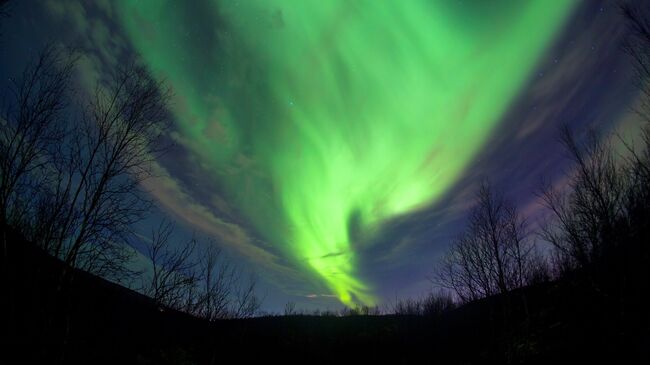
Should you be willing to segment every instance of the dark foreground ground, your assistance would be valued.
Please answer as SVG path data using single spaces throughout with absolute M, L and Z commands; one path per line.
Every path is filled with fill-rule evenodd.
M 87 273 L 75 272 L 73 284 L 65 296 L 57 295 L 57 278 L 63 264 L 28 243 L 9 241 L 2 262 L 2 337 L 0 364 L 58 363 L 165 364 L 212 364 L 240 362 L 289 363 L 435 363 L 484 364 L 529 363 L 540 364 L 563 363 L 616 363 L 625 364 L 650 363 L 650 338 L 645 301 L 629 313 L 620 313 L 617 304 L 590 289 L 588 284 L 570 280 L 525 288 L 506 297 L 498 296 L 471 303 L 436 318 L 407 316 L 360 316 L 338 317 L 290 316 L 208 322 L 175 311 L 163 310 L 147 297 Z

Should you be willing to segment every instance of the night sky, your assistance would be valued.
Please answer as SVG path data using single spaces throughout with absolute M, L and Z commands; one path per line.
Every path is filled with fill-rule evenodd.
M 529 0 L 315 1 L 282 0 L 174 1 L 153 0 L 111 1 L 52 0 L 11 2 L 11 17 L 2 23 L 0 71 L 4 86 L 47 42 L 74 47 L 81 53 L 76 80 L 79 95 L 89 92 L 102 75 L 134 56 L 157 78 L 166 80 L 174 94 L 171 107 L 174 123 L 168 138 L 175 146 L 154 164 L 158 177 L 143 184 L 161 208 L 137 228 L 144 238 L 164 214 L 178 222 L 178 239 L 195 234 L 210 238 L 243 268 L 257 273 L 266 311 L 279 311 L 289 299 L 302 308 L 337 308 L 344 304 L 383 305 L 398 297 L 416 296 L 431 289 L 428 278 L 440 256 L 461 228 L 479 182 L 486 177 L 518 205 L 533 227 L 545 214 L 534 194 L 544 178 L 560 188 L 571 167 L 558 143 L 558 128 L 566 123 L 579 134 L 594 128 L 604 132 L 617 131 L 625 138 L 633 138 L 639 124 L 632 110 L 638 97 L 629 61 L 620 48 L 627 32 L 614 1 Z

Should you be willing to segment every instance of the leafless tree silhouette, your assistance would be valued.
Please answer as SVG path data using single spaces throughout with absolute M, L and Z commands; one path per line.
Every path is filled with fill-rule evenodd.
M 45 171 L 53 164 L 56 157 L 54 150 L 61 144 L 65 130 L 64 114 L 67 108 L 67 97 L 75 58 L 68 55 L 52 46 L 47 46 L 35 60 L 27 65 L 20 78 L 12 80 L 9 102 L 4 106 L 4 113 L 0 119 L 0 227 L 2 243 L 3 261 L 6 260 L 7 240 L 6 235 L 9 229 L 16 229 L 29 237 L 33 231 L 35 207 L 42 187 L 51 183 L 51 178 Z
M 488 183 L 484 181 L 477 195 L 477 204 L 470 214 L 468 225 L 464 232 L 453 242 L 449 252 L 442 261 L 433 278 L 433 283 L 453 291 L 462 302 L 470 301 L 499 293 L 504 293 L 526 284 L 532 276 L 531 263 L 536 254 L 534 246 L 530 240 L 526 221 L 520 215 L 515 207 L 491 189 Z
M 116 72 L 106 85 L 98 85 L 91 101 L 84 109 L 81 119 L 72 129 L 67 131 L 65 140 L 57 151 L 58 158 L 41 174 L 47 174 L 52 181 L 44 187 L 38 205 L 35 238 L 44 248 L 70 266 L 81 268 L 105 277 L 119 279 L 127 272 L 124 264 L 131 257 L 125 246 L 131 236 L 131 228 L 150 208 L 150 201 L 139 191 L 140 182 L 150 176 L 150 162 L 161 149 L 160 139 L 167 129 L 167 105 L 170 93 L 163 84 L 152 79 L 144 69 L 133 63 Z
M 240 272 L 236 272 L 233 283 L 235 288 L 234 292 L 235 294 L 232 309 L 230 312 L 230 317 L 235 318 L 246 318 L 253 317 L 258 312 L 262 302 L 262 299 L 258 296 L 256 291 L 257 281 L 256 275 L 252 273 L 245 276 Z
M 586 267 L 593 263 L 600 261 L 606 256 L 619 244 L 616 227 L 625 213 L 625 201 L 628 182 L 621 166 L 621 160 L 617 161 L 610 144 L 607 140 L 602 140 L 594 133 L 590 133 L 585 143 L 578 143 L 568 128 L 564 128 L 561 135 L 563 143 L 576 168 L 568 177 L 568 184 L 561 191 L 548 184 L 544 186 L 540 195 L 545 205 L 553 215 L 553 219 L 541 228 L 541 236 L 556 247 L 565 267 Z
M 208 248 L 205 250 L 199 263 L 199 269 L 201 279 L 200 284 L 202 291 L 199 301 L 199 305 L 196 312 L 200 317 L 211 320 L 229 317 L 229 299 L 232 295 L 232 288 L 231 284 L 235 277 L 236 273 L 235 267 L 229 262 L 222 257 L 222 252 L 213 244 L 209 244 Z
M 197 247 L 197 240 L 193 238 L 186 242 L 179 244 L 170 240 L 173 230 L 172 223 L 163 221 L 152 233 L 151 241 L 147 248 L 147 255 L 152 265 L 151 278 L 145 277 L 142 290 L 162 306 L 179 310 L 210 320 L 229 318 L 243 318 L 253 316 L 258 312 L 261 302 L 256 293 L 256 281 L 252 276 L 246 280 L 236 266 L 225 258 L 213 242 L 209 242 L 207 248 L 201 252 Z
M 151 279 L 147 279 L 144 288 L 144 293 L 153 298 L 156 302 L 169 308 L 184 309 L 188 296 L 199 281 L 194 272 L 196 264 L 193 256 L 196 249 L 196 241 L 193 239 L 178 247 L 170 248 L 170 237 L 173 232 L 173 226 L 171 222 L 161 222 L 157 230 L 152 230 L 151 244 L 147 248 L 147 256 L 152 265 Z
M 425 316 L 432 317 L 437 317 L 447 312 L 456 308 L 456 304 L 450 293 L 441 291 L 442 292 L 433 292 L 421 298 L 417 299 L 409 298 L 397 300 L 389 309 L 390 312 L 396 315 Z
M 54 149 L 61 144 L 65 133 L 65 123 L 62 119 L 67 106 L 66 95 L 69 91 L 69 84 L 74 64 L 74 58 L 67 58 L 53 47 L 49 45 L 38 57 L 34 63 L 28 65 L 19 80 L 13 80 L 12 96 L 14 101 L 6 107 L 0 130 L 0 224 L 20 227 L 27 230 L 30 224 L 29 219 L 30 209 L 33 205 L 34 190 L 50 183 L 48 174 L 41 172 L 53 163 Z
M 296 309 L 296 303 L 293 301 L 288 301 L 285 305 L 283 313 L 285 316 L 289 316 L 298 314 L 297 310 Z

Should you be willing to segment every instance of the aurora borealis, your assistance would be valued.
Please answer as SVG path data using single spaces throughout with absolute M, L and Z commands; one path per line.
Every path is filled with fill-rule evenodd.
M 191 141 L 213 178 L 223 185 L 237 207 L 264 236 L 308 270 L 313 270 L 344 303 L 375 304 L 371 286 L 356 277 L 355 247 L 385 219 L 430 205 L 454 183 L 484 143 L 571 9 L 572 1 L 549 2 L 541 0 L 510 6 L 507 16 L 500 12 L 481 11 L 484 5 L 460 5 L 456 2 L 410 1 L 406 2 L 348 1 L 252 1 L 203 4 L 208 19 L 223 19 L 229 30 L 228 36 L 211 37 L 214 44 L 198 46 L 184 41 L 180 30 L 186 10 L 160 1 L 124 2 L 120 17 L 133 44 L 156 75 L 168 80 L 182 101 L 174 109 L 182 133 Z M 241 163 L 252 159 L 267 182 Z M 269 228 L 268 223 L 274 216 L 281 216 L 281 225 Z M 354 238 L 350 235 L 353 223 L 360 234 Z
M 61 42 L 84 49 L 80 85 L 90 86 L 101 70 L 110 69 L 134 54 L 156 77 L 167 82 L 173 92 L 174 131 L 169 136 L 177 148 L 157 161 L 162 178 L 145 187 L 164 210 L 186 225 L 186 229 L 215 237 L 217 242 L 267 280 L 267 285 L 289 298 L 318 298 L 350 305 L 383 303 L 401 288 L 422 285 L 431 266 L 457 228 L 473 185 L 486 175 L 516 196 L 529 196 L 542 174 L 563 167 L 558 154 L 543 152 L 553 141 L 557 126 L 569 119 L 580 125 L 595 123 L 610 128 L 622 123 L 624 111 L 634 97 L 626 89 L 627 72 L 615 55 L 622 33 L 605 1 L 541 0 L 518 1 L 442 0 L 385 1 L 305 0 L 209 0 L 193 1 L 149 0 L 99 1 L 92 4 L 77 0 L 41 1 L 35 7 L 53 20 L 25 32 L 40 40 L 51 34 L 63 34 Z M 584 111 L 581 106 L 599 102 L 605 105 L 600 113 Z M 520 200 L 523 211 L 534 211 L 532 200 Z M 602 102 L 608 93 L 616 93 L 616 102 Z

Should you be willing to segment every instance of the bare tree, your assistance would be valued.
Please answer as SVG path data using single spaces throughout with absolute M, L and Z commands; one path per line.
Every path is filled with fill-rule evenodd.
M 146 70 L 139 66 L 132 64 L 115 73 L 105 86 L 98 85 L 91 101 L 85 109 L 82 118 L 67 134 L 57 153 L 59 157 L 49 170 L 40 172 L 52 177 L 53 182 L 43 187 L 36 223 L 38 241 L 47 250 L 70 266 L 80 268 L 107 277 L 120 277 L 126 273 L 125 264 L 129 258 L 129 251 L 124 249 L 130 238 L 132 225 L 141 219 L 150 207 L 150 201 L 139 191 L 140 182 L 150 176 L 150 162 L 164 146 L 159 143 L 167 128 L 167 107 L 169 92 L 162 83 L 153 80 Z
M 67 106 L 66 95 L 69 91 L 69 84 L 75 60 L 50 46 L 44 49 L 34 62 L 28 65 L 19 80 L 13 80 L 12 94 L 13 103 L 7 105 L 5 114 L 0 122 L 2 126 L 0 130 L 0 224 L 4 231 L 10 225 L 27 231 L 29 226 L 30 210 L 33 206 L 35 193 L 40 187 L 50 183 L 48 174 L 44 172 L 53 161 L 55 147 L 62 143 L 65 130 L 64 114 Z
M 234 318 L 246 318 L 253 317 L 259 310 L 262 303 L 262 298 L 258 297 L 256 292 L 257 280 L 255 274 L 249 274 L 245 279 L 240 271 L 235 276 L 233 283 L 235 286 L 235 297 L 230 316 Z
M 285 316 L 289 316 L 298 314 L 298 312 L 296 310 L 296 303 L 293 301 L 288 301 L 285 305 L 283 313 Z
M 418 316 L 423 314 L 422 306 L 422 302 L 420 300 L 411 298 L 405 298 L 403 299 L 398 299 L 389 307 L 389 311 L 393 314 L 403 316 Z
M 540 195 L 546 207 L 552 213 L 553 219 L 542 226 L 541 234 L 544 239 L 554 245 L 559 252 L 563 265 L 571 267 L 586 267 L 603 259 L 620 243 L 616 227 L 625 213 L 625 201 L 628 182 L 621 168 L 621 161 L 617 161 L 608 140 L 602 140 L 594 133 L 590 133 L 585 143 L 578 143 L 569 129 L 565 127 L 562 131 L 562 142 L 576 168 L 569 176 L 568 184 L 561 191 L 549 185 L 545 185 Z
M 389 309 L 390 312 L 396 315 L 425 316 L 432 317 L 437 317 L 447 312 L 456 308 L 456 304 L 450 293 L 445 291 L 441 291 L 437 292 L 432 292 L 423 297 L 414 299 L 412 298 L 400 299 L 395 302 Z
M 222 252 L 215 247 L 214 243 L 209 243 L 208 247 L 203 254 L 199 265 L 200 269 L 202 292 L 199 302 L 197 313 L 200 317 L 210 320 L 225 318 L 230 317 L 229 307 L 233 289 L 231 285 L 235 278 L 236 272 L 236 268 L 229 262 L 222 257 Z
M 556 247 L 556 271 L 578 282 L 584 282 L 603 300 L 619 307 L 619 320 L 624 321 L 628 313 L 638 311 L 644 294 L 648 288 L 647 278 L 650 274 L 650 192 L 650 135 L 647 126 L 642 131 L 642 142 L 639 149 L 619 138 L 625 148 L 622 153 L 617 153 L 611 146 L 612 135 L 602 138 L 594 133 L 590 134 L 581 142 L 566 128 L 563 133 L 564 146 L 572 159 L 574 168 L 568 176 L 568 183 L 562 191 L 547 186 L 542 193 L 543 200 L 551 215 L 551 219 L 542 229 L 542 236 Z
M 430 293 L 422 299 L 422 315 L 433 317 L 440 316 L 443 314 L 456 308 L 457 305 L 452 295 L 448 292 L 442 292 Z
M 477 195 L 477 204 L 470 214 L 468 225 L 464 232 L 453 242 L 449 252 L 443 259 L 433 278 L 433 282 L 442 287 L 453 291 L 461 301 L 465 302 L 508 291 L 526 284 L 530 277 L 530 262 L 534 254 L 534 245 L 529 241 L 526 221 L 521 217 L 516 208 L 501 196 L 493 192 L 488 183 L 483 183 Z
M 196 241 L 193 239 L 174 249 L 170 247 L 170 237 L 173 232 L 173 223 L 162 221 L 157 230 L 152 230 L 151 244 L 147 248 L 147 256 L 151 262 L 152 266 L 151 278 L 146 280 L 143 291 L 161 305 L 179 310 L 187 308 L 188 295 L 192 295 L 192 302 L 194 297 L 193 291 L 198 281 L 195 271 L 196 263 L 193 256 L 196 249 Z
M 381 309 L 377 306 L 358 305 L 354 307 L 344 307 L 336 314 L 340 317 L 359 316 L 376 316 L 381 314 Z M 327 313 L 323 313 L 320 315 L 327 315 Z
M 207 248 L 202 251 L 197 249 L 197 240 L 193 238 L 181 244 L 170 241 L 173 230 L 173 223 L 163 221 L 152 233 L 151 241 L 147 248 L 147 255 L 152 265 L 151 277 L 145 277 L 142 290 L 162 306 L 179 310 L 210 320 L 229 318 L 243 318 L 256 315 L 262 303 L 256 293 L 256 281 L 254 275 L 244 279 L 242 273 L 230 261 L 223 257 L 222 252 L 216 248 L 214 242 L 209 242 Z M 196 257 L 199 252 L 201 257 Z

